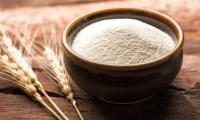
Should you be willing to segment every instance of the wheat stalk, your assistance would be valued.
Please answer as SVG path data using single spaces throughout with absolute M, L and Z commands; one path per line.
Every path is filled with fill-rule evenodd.
M 42 98 L 38 91 L 39 90 L 45 95 L 46 93 L 43 88 L 41 84 L 38 80 L 37 77 L 33 71 L 31 67 L 28 63 L 23 56 L 21 51 L 13 46 L 12 43 L 11 39 L 6 35 L 4 30 L 1 29 L 1 33 L 0 52 L 0 71 L 1 79 L 8 80 L 14 83 L 20 88 L 28 95 L 32 97 L 33 99 L 37 101 L 45 107 L 59 120 L 67 120 L 69 119 L 58 112 L 62 112 L 57 110 L 58 114 L 45 103 Z
M 67 99 L 69 99 L 72 104 L 74 107 L 78 115 L 81 120 L 84 120 L 83 116 L 81 115 L 80 111 L 77 106 L 76 102 L 74 98 L 74 95 L 71 88 L 70 80 L 71 80 L 69 75 L 64 66 L 62 50 L 61 49 L 61 45 L 58 41 L 57 36 L 55 29 L 55 27 L 51 27 L 51 33 L 50 31 L 51 37 L 50 39 L 47 39 L 45 32 L 46 31 L 43 31 L 44 35 L 44 41 L 46 41 L 46 43 L 38 46 L 43 46 L 42 50 L 41 48 L 39 48 L 35 43 L 34 49 L 40 53 L 42 55 L 37 57 L 38 62 L 43 70 L 45 71 L 50 78 L 51 79 L 55 81 L 64 95 L 65 95 Z M 44 62 L 41 61 L 46 61 Z

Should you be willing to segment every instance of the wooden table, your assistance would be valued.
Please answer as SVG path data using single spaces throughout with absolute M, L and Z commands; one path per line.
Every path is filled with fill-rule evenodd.
M 52 5 L 37 6 L 31 7 L 32 6 L 14 7 L 10 8 L 4 7 L 0 8 L 0 22 L 4 23 L 25 24 L 28 20 L 30 24 L 39 24 L 44 19 L 50 19 L 56 22 L 62 20 L 63 23 L 66 24 L 78 16 L 88 12 L 104 8 L 119 7 L 140 7 L 153 9 L 167 14 L 176 20 L 184 30 L 185 35 L 184 56 L 184 60 L 181 72 L 175 80 L 172 85 L 167 88 L 160 94 L 155 96 L 149 100 L 138 104 L 128 105 L 111 105 L 100 101 L 93 98 L 88 95 L 73 83 L 72 87 L 73 87 L 78 105 L 82 113 L 86 120 L 200 120 L 200 6 L 200 0 L 136 0 L 132 1 L 118 1 L 96 2 L 76 4 Z M 33 101 L 22 92 L 15 86 L 8 82 L 0 81 L 0 120 L 24 120 L 28 119 L 35 120 L 51 120 L 55 119 L 53 116 L 37 103 Z M 51 83 L 41 70 L 37 69 L 37 66 L 33 66 L 46 90 L 52 98 L 71 120 L 79 120 L 72 106 L 60 93 L 57 87 Z M 1 6 L 4 6 L 2 1 L 0 1 Z

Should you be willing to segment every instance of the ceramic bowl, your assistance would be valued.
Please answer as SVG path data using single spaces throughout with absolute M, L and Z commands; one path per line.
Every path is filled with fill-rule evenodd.
M 137 102 L 148 98 L 168 86 L 175 78 L 180 70 L 182 65 L 183 53 L 182 49 L 184 40 L 183 33 L 181 29 L 177 23 L 171 18 L 161 13 L 155 11 L 143 9 L 129 8 L 115 8 L 111 9 L 106 9 L 89 13 L 80 17 L 76 19 L 70 24 L 66 28 L 63 34 L 63 44 L 64 60 L 66 68 L 70 75 L 77 85 L 88 93 L 102 100 L 113 103 L 126 103 Z M 170 36 L 175 38 L 175 48 L 170 52 L 166 55 L 157 60 L 147 63 L 143 64 L 123 65 L 113 65 L 103 64 L 91 61 L 81 56 L 72 49 L 72 43 L 75 36 L 78 31 L 89 24 L 96 21 L 104 19 L 110 19 L 112 18 L 131 18 L 140 20 L 150 24 L 162 30 L 170 29 L 173 33 L 173 35 L 169 33 Z

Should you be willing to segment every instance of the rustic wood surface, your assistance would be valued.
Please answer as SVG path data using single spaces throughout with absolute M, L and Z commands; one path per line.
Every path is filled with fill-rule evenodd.
M 0 8 L 0 23 L 23 24 L 27 23 L 32 24 L 39 24 L 46 19 L 50 19 L 55 22 L 62 21 L 65 25 L 76 17 L 85 13 L 103 8 L 120 7 L 138 7 L 154 9 L 167 14 L 176 20 L 184 30 L 185 35 L 184 56 L 184 60 L 181 72 L 179 74 L 171 86 L 167 88 L 161 93 L 155 96 L 149 100 L 138 104 L 128 105 L 111 105 L 100 101 L 88 95 L 73 83 L 73 87 L 78 105 L 82 113 L 86 120 L 200 120 L 200 12 L 200 1 L 198 0 L 145 0 L 135 0 L 133 1 L 112 1 L 93 3 L 62 5 L 43 6 L 33 7 L 28 6 L 13 8 L 8 8 L 4 7 Z M 4 81 L 0 81 L 0 120 L 25 120 L 29 119 L 34 120 L 51 120 L 55 119 L 52 115 L 37 103 L 33 101 L 22 92 L 15 86 L 8 82 Z M 37 73 L 46 90 L 53 99 L 71 120 L 79 120 L 72 106 L 60 93 L 57 87 L 51 83 L 41 70 L 37 69 L 37 66 L 34 66 Z M 0 6 L 4 6 L 3 1 Z M 65 26 L 61 26 L 62 30 Z

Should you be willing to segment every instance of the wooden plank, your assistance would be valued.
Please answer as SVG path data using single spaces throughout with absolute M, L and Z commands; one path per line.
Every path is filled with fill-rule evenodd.
M 88 120 L 165 120 L 200 120 L 200 44 L 200 14 L 196 14 L 200 11 L 200 0 L 176 0 L 172 1 L 164 0 L 163 1 L 157 0 L 145 1 L 147 0 L 137 0 L 133 1 L 126 1 L 122 2 L 118 1 L 92 3 L 84 4 L 77 4 L 61 6 L 50 6 L 30 7 L 26 7 L 7 9 L 1 8 L 0 13 L 0 23 L 18 25 L 18 26 L 23 25 L 29 21 L 29 24 L 36 27 L 45 21 L 49 25 L 48 21 L 51 21 L 59 27 L 60 33 L 68 23 L 78 16 L 88 12 L 104 8 L 119 7 L 139 7 L 148 8 L 160 11 L 169 15 L 175 19 L 182 27 L 185 33 L 184 58 L 182 70 L 172 85 L 165 90 L 148 101 L 142 103 L 130 105 L 113 105 L 102 102 L 88 95 L 73 83 L 72 85 L 78 105 L 84 117 Z M 51 114 L 38 104 L 31 100 L 12 84 L 4 81 L 0 81 L 0 119 L 5 120 L 14 120 L 12 119 L 23 120 L 29 119 L 36 120 L 50 120 L 55 118 Z M 63 97 L 58 88 L 51 83 L 41 70 L 38 69 L 38 66 L 34 65 L 35 70 L 40 80 L 49 94 L 67 115 L 72 120 L 79 120 L 71 104 Z M 51 13 L 51 16 L 48 14 Z
M 84 99 L 77 99 L 78 104 L 85 119 L 90 120 L 122 120 L 120 119 L 131 120 L 135 119 L 138 120 L 199 120 L 199 114 L 194 108 L 191 104 L 191 102 L 186 99 L 182 94 L 177 94 L 173 95 L 174 93 L 163 92 L 160 96 L 153 97 L 150 101 L 131 105 L 124 105 L 116 106 L 108 104 L 95 100 L 90 99 L 89 101 Z M 46 111 L 39 105 L 33 102 L 25 96 L 21 95 L 17 95 L 7 94 L 3 102 L 1 98 L 1 110 L 0 115 L 3 120 L 14 120 L 12 119 L 25 120 L 30 119 L 35 120 L 39 119 L 40 120 L 50 120 L 55 118 Z M 72 106 L 63 99 L 55 97 L 57 98 L 53 98 L 56 102 L 61 108 L 68 116 L 72 120 L 78 120 L 74 110 L 73 110 Z M 1 92 L 0 96 L 5 96 Z
M 42 0 L 44 1 L 38 0 L 0 0 L 0 8 L 10 8 L 17 7 L 32 6 L 47 6 L 58 5 L 73 4 L 78 4 L 83 3 L 94 2 L 111 1 L 113 0 Z
M 184 58 L 184 64 L 183 68 L 178 77 L 173 84 L 173 85 L 177 87 L 170 87 L 158 95 L 154 96 L 153 98 L 148 101 L 142 103 L 130 105 L 121 105 L 117 106 L 108 104 L 95 99 L 88 95 L 73 83 L 73 89 L 75 92 L 76 99 L 81 111 L 86 119 L 105 120 L 111 119 L 118 120 L 123 118 L 127 120 L 137 119 L 138 120 L 150 120 L 148 119 L 157 120 L 199 120 L 200 118 L 199 110 L 200 100 L 198 96 L 200 95 L 199 79 L 199 74 L 196 74 L 196 72 L 200 72 L 200 57 L 188 56 L 186 55 Z M 3 120 L 19 119 L 21 120 L 30 118 L 33 119 L 43 119 L 41 120 L 55 119 L 38 104 L 33 101 L 27 97 L 18 89 L 12 85 L 1 81 L 0 90 L 0 116 L 5 119 Z M 41 81 L 45 86 L 46 90 L 49 94 L 61 108 L 69 117 L 72 120 L 79 120 L 73 108 L 69 102 L 63 98 L 59 91 L 45 76 L 41 71 L 38 75 Z M 8 86 L 4 85 L 7 84 Z M 190 60 L 193 59 L 193 61 Z

